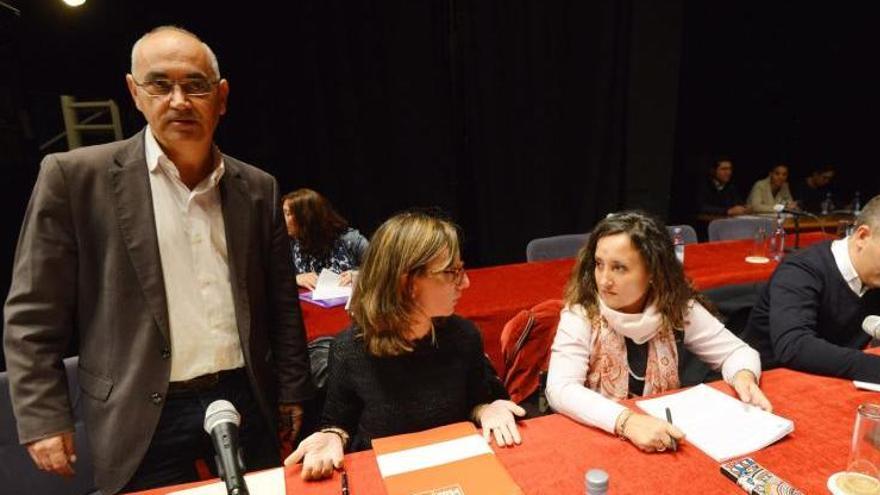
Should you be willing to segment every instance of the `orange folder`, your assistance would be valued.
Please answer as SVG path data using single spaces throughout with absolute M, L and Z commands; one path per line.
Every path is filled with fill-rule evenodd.
M 446 459 L 450 456 L 455 457 L 467 448 L 456 451 L 458 447 L 475 446 L 480 442 L 485 443 L 473 424 L 469 422 L 461 422 L 420 432 L 375 439 L 372 444 L 389 495 L 523 495 L 522 490 L 516 484 L 490 448 L 486 452 L 463 454 L 469 456 L 459 459 Z M 399 462 L 389 470 L 388 454 L 396 454 L 396 460 L 407 463 L 409 467 L 401 467 Z M 390 472 L 387 476 L 383 466 Z M 426 463 L 435 465 L 421 466 Z

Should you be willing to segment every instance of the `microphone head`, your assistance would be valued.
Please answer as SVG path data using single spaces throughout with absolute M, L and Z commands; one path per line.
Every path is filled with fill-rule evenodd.
M 785 208 L 785 205 L 783 204 L 775 204 L 773 207 L 774 211 L 777 213 L 782 213 Z
M 862 329 L 873 338 L 880 338 L 880 316 L 876 315 L 869 315 L 864 318 L 862 325 Z
M 225 400 L 216 400 L 210 404 L 206 410 L 204 424 L 205 431 L 209 434 L 218 424 L 225 423 L 231 423 L 236 426 L 240 426 L 240 416 L 233 404 Z

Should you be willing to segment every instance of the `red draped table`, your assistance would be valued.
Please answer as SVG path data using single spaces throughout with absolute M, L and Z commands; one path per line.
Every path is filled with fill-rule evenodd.
M 601 468 L 610 474 L 612 494 L 676 493 L 743 494 L 741 490 L 719 472 L 719 464 L 685 441 L 677 452 L 650 454 L 642 453 L 630 444 L 602 431 L 581 425 L 558 414 L 524 421 L 520 426 L 524 444 L 515 448 L 494 448 L 499 459 L 526 494 L 584 494 L 583 475 L 590 468 Z M 774 412 L 795 422 L 795 431 L 779 442 L 751 455 L 756 461 L 808 494 L 828 493 L 824 487 L 830 474 L 845 469 L 856 409 L 861 402 L 880 402 L 880 394 L 857 390 L 849 380 L 821 377 L 778 368 L 763 375 L 762 386 L 774 407 Z M 347 455 L 345 461 L 352 495 L 373 495 L 385 493 L 373 452 L 366 451 Z M 305 483 L 299 478 L 300 466 L 286 471 L 287 494 L 339 495 L 340 491 L 339 474 L 325 481 Z M 149 490 L 143 495 L 161 495 L 182 487 Z M 713 386 L 732 395 L 731 387 L 716 381 Z
M 573 258 L 543 262 L 522 263 L 467 270 L 472 285 L 463 294 L 456 309 L 458 314 L 473 321 L 482 330 L 485 349 L 491 361 L 499 372 L 504 372 L 499 340 L 504 324 L 519 312 L 547 299 L 560 298 L 574 263 Z M 703 290 L 726 285 L 761 281 L 769 278 L 778 263 L 772 261 L 765 264 L 752 264 L 745 261 L 753 247 L 753 241 L 726 241 L 686 245 L 684 269 L 698 289 Z M 350 324 L 350 319 L 342 307 L 327 309 L 302 301 L 301 305 L 308 339 L 335 334 Z M 806 246 L 830 237 L 818 232 L 802 234 L 800 240 L 801 246 Z M 789 236 L 788 245 L 792 244 L 793 238 Z

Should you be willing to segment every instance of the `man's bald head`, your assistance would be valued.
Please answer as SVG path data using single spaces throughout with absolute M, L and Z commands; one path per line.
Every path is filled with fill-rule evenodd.
M 166 25 L 157 27 L 148 32 L 138 39 L 133 46 L 131 54 L 131 74 L 136 74 L 141 55 L 141 48 L 147 40 L 156 36 L 182 36 L 190 38 L 201 45 L 205 53 L 211 70 L 214 74 L 210 74 L 214 80 L 220 79 L 220 75 L 219 64 L 216 56 L 209 46 L 193 33 L 183 28 L 171 25 Z

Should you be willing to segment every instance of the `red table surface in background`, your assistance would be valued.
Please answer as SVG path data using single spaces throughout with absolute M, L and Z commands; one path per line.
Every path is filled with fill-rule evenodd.
M 561 297 L 574 263 L 573 258 L 543 262 L 522 263 L 467 270 L 472 285 L 463 293 L 455 312 L 473 321 L 482 331 L 486 352 L 498 372 L 503 374 L 504 368 L 500 347 L 500 337 L 504 324 L 519 312 L 548 299 Z M 698 289 L 703 290 L 726 285 L 760 281 L 769 278 L 778 263 L 772 261 L 765 264 L 750 264 L 745 261 L 753 246 L 752 240 L 742 241 L 725 241 L 687 245 L 685 252 L 685 271 Z M 334 335 L 351 323 L 343 307 L 326 309 L 306 302 L 301 302 L 308 340 L 322 336 Z M 801 246 L 807 246 L 830 237 L 818 232 L 801 235 Z M 793 237 L 789 235 L 788 245 L 793 244 Z
M 610 476 L 610 494 L 672 494 L 685 493 L 742 495 L 742 490 L 719 472 L 719 464 L 685 441 L 677 452 L 649 454 L 640 452 L 631 444 L 597 429 L 582 425 L 556 414 L 521 422 L 522 445 L 515 448 L 493 448 L 499 459 L 526 494 L 584 494 L 584 473 L 591 468 L 603 468 Z M 828 477 L 846 466 L 856 409 L 860 403 L 880 401 L 880 394 L 855 389 L 850 380 L 821 377 L 784 369 L 765 372 L 761 385 L 773 404 L 775 413 L 794 421 L 796 430 L 781 441 L 750 455 L 759 463 L 807 494 L 828 493 L 825 488 Z M 347 455 L 345 461 L 352 495 L 375 495 L 385 493 L 373 452 L 365 451 Z M 299 477 L 300 465 L 286 472 L 288 494 L 338 495 L 340 488 L 339 474 L 325 481 L 305 483 Z M 161 495 L 182 487 L 149 490 L 142 495 Z M 713 386 L 732 395 L 731 386 L 716 381 Z

